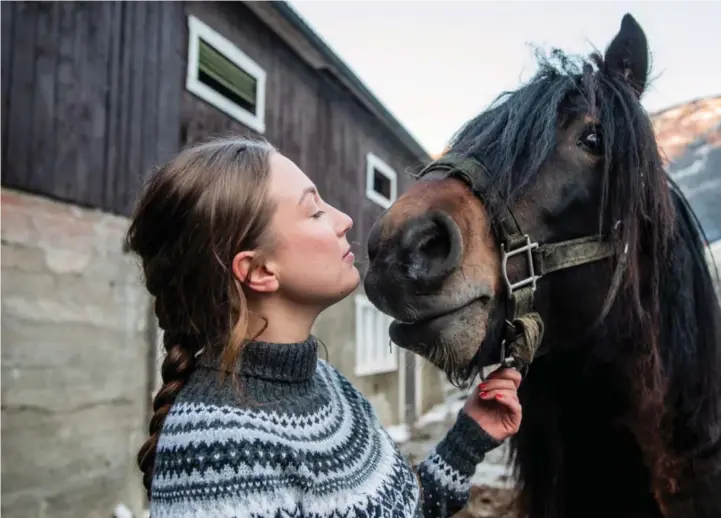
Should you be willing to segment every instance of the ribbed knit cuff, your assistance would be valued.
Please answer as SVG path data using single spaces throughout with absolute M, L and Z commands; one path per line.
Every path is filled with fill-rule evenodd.
M 474 474 L 477 464 L 483 460 L 485 454 L 499 446 L 502 442 L 495 439 L 489 435 L 471 418 L 462 410 L 460 409 L 456 422 L 436 448 L 438 455 L 442 457 L 445 462 L 462 474 L 469 477 Z

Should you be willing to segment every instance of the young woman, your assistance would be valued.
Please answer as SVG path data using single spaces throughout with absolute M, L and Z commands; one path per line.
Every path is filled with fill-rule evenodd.
M 522 415 L 516 392 L 521 377 L 513 370 L 496 371 L 477 395 L 469 398 L 452 429 L 414 473 L 383 429 L 370 404 L 337 370 L 317 357 L 317 343 L 309 331 L 321 311 L 355 291 L 360 280 L 346 236 L 353 220 L 323 201 L 309 177 L 267 143 L 236 138 L 215 140 L 187 149 L 151 176 L 143 191 L 127 236 L 127 247 L 141 258 L 147 288 L 152 295 L 167 354 L 162 366 L 163 386 L 155 398 L 149 438 L 138 455 L 153 518 L 216 517 L 375 517 L 448 516 L 462 508 L 468 497 L 470 477 L 486 452 L 517 431 Z

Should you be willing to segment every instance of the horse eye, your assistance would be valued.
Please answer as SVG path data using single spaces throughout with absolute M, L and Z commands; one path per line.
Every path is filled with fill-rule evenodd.
M 595 129 L 590 129 L 585 132 L 582 135 L 577 141 L 577 145 L 580 147 L 584 147 L 588 151 L 592 153 L 597 155 L 601 153 L 601 141 L 600 137 L 598 133 Z

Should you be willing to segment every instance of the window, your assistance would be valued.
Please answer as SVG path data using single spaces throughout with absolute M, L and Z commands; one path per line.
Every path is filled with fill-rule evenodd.
M 378 311 L 365 296 L 358 295 L 355 299 L 356 329 L 355 358 L 355 367 L 354 371 L 356 376 L 363 376 L 395 371 L 398 366 L 398 356 L 396 346 L 391 343 L 388 331 L 392 318 Z
M 397 176 L 395 171 L 378 157 L 372 153 L 368 153 L 366 159 L 366 194 L 368 198 L 384 208 L 388 208 L 396 199 L 397 193 Z
M 186 88 L 192 93 L 257 132 L 264 133 L 265 92 L 266 72 L 231 42 L 194 16 L 188 16 L 189 40 Z

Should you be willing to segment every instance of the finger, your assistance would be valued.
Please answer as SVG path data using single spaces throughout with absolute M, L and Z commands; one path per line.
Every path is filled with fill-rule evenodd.
M 485 391 L 495 389 L 506 389 L 516 391 L 517 387 L 514 381 L 509 379 L 497 378 L 487 380 L 480 384 L 478 387 L 480 391 Z
M 512 400 L 518 401 L 517 393 L 515 389 L 494 389 L 479 393 L 479 397 L 483 400 L 493 400 L 495 399 L 499 401 Z
M 496 401 L 500 404 L 509 409 L 510 412 L 518 416 L 522 416 L 522 407 L 520 403 L 517 399 L 496 398 Z
M 522 380 L 522 376 L 519 371 L 514 368 L 499 368 L 494 371 L 487 376 L 486 380 L 493 379 L 508 379 L 513 381 L 517 388 L 519 387 Z

